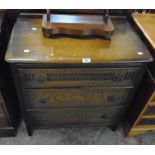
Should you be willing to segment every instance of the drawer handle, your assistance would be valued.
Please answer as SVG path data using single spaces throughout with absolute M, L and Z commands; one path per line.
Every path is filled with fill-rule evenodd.
M 39 103 L 43 104 L 47 103 L 47 99 L 46 98 L 42 98 L 39 102 Z
M 105 114 L 104 113 L 101 117 L 101 119 L 107 119 L 107 115 Z
M 114 98 L 117 98 L 113 95 L 109 96 L 108 95 L 107 100 L 108 102 L 112 102 L 113 103 L 116 99 Z

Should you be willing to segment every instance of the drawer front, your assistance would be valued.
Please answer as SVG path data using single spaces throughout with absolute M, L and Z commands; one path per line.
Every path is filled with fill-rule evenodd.
M 1 94 L 1 91 L 0 94 L 0 114 L 4 114 L 4 109 L 3 108 L 4 102 L 3 98 Z
M 5 115 L 0 114 L 0 127 L 4 127 L 8 126 L 8 121 Z
M 139 67 L 135 68 L 87 68 L 61 69 L 18 69 L 20 80 L 20 81 L 22 88 L 42 88 L 66 86 L 99 86 L 104 85 L 102 86 L 125 85 L 133 85 L 134 82 L 137 74 L 140 69 Z
M 89 87 L 85 88 L 81 88 L 55 89 L 31 89 L 33 90 L 28 89 L 24 89 L 23 92 L 23 96 L 25 104 L 28 110 L 29 109 L 48 109 L 52 108 L 79 107 L 101 106 L 107 106 L 122 105 L 127 103 L 127 99 L 132 89 L 130 88 L 119 88 L 113 87 L 115 88 L 106 87 L 108 88 L 98 87 Z
M 138 123 L 137 125 L 155 125 L 155 118 L 142 118 Z
M 79 109 L 81 108 L 60 109 L 44 110 L 34 111 L 32 110 L 27 112 L 28 114 L 29 119 L 31 122 L 32 126 L 37 127 L 51 126 L 58 125 L 85 124 L 102 123 L 106 125 L 111 125 L 115 123 L 119 118 L 122 114 L 124 110 L 122 110 L 124 109 L 119 107 L 120 108 L 87 108 Z

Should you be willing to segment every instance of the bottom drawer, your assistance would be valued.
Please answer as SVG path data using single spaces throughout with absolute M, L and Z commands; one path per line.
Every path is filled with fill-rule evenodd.
M 35 127 L 41 127 L 59 125 L 67 125 L 86 124 L 101 123 L 104 125 L 110 125 L 115 124 L 115 123 L 123 113 L 124 109 L 122 107 L 112 108 L 107 108 L 104 107 L 100 108 L 78 108 L 62 109 L 42 110 L 36 111 L 32 110 L 28 110 L 28 116 L 32 126 Z
M 5 115 L 0 115 L 0 127 L 4 127 L 8 126 L 8 121 Z

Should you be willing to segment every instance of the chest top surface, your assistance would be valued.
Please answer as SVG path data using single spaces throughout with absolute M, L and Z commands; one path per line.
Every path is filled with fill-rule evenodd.
M 53 39 L 45 38 L 42 33 L 42 29 L 41 24 L 42 20 L 42 16 L 32 16 L 20 16 L 15 24 L 6 54 L 5 59 L 7 62 L 14 63 L 59 63 L 57 64 L 64 63 L 118 63 L 129 62 L 145 62 L 152 61 L 152 57 L 150 55 L 148 51 L 139 37 L 136 32 L 135 33 L 125 17 L 111 17 L 112 21 L 114 25 L 115 29 L 114 33 L 111 39 L 111 41 L 102 39 L 83 39 L 61 38 Z
M 145 36 L 148 40 L 152 47 L 155 49 L 155 14 L 145 14 L 139 13 L 135 13 L 132 15 L 135 22 Z

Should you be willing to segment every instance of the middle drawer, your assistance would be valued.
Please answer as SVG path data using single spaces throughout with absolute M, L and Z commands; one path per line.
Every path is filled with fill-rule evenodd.
M 55 108 L 76 107 L 105 106 L 111 106 L 127 104 L 127 99 L 129 96 L 132 87 L 123 88 L 121 87 L 94 87 L 86 87 L 82 88 L 77 88 L 57 89 L 23 89 L 23 98 L 27 109 L 46 109 Z

